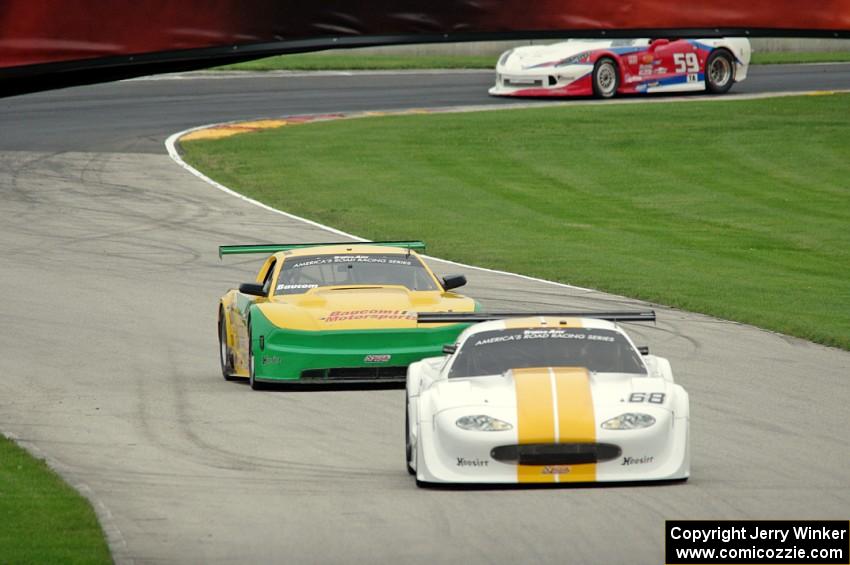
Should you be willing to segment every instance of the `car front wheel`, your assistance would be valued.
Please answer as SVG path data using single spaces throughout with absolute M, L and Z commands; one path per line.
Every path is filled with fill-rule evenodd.
M 619 86 L 619 74 L 616 63 L 613 59 L 607 58 L 602 58 L 596 62 L 592 75 L 593 89 L 594 95 L 599 98 L 612 98 L 616 93 Z
M 220 360 L 222 374 L 225 380 L 233 380 L 233 361 L 231 352 L 227 342 L 227 336 L 226 321 L 224 317 L 223 309 L 220 308 L 219 313 L 219 321 L 218 325 Z
M 410 475 L 415 475 L 416 471 L 412 466 L 412 445 L 410 441 L 410 431 L 409 408 L 409 402 L 406 396 L 405 401 L 405 440 L 406 462 L 407 470 Z

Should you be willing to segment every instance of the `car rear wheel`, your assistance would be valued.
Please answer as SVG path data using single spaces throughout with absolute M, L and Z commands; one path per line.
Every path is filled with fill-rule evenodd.
M 719 49 L 712 52 L 707 59 L 705 69 L 705 76 L 706 90 L 711 93 L 716 94 L 724 94 L 729 90 L 734 82 L 734 63 L 732 55 L 728 51 Z
M 592 75 L 593 89 L 594 95 L 599 98 L 611 98 L 616 94 L 620 80 L 616 62 L 610 58 L 602 58 L 596 62 Z
M 224 316 L 223 309 L 220 308 L 219 312 L 218 333 L 219 340 L 220 362 L 222 374 L 225 380 L 233 380 L 233 360 L 231 352 L 227 342 L 227 336 L 226 323 Z

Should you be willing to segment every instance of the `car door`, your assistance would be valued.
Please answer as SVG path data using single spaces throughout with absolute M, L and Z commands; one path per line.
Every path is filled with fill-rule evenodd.
M 642 50 L 626 54 L 620 57 L 623 74 L 622 80 L 627 85 L 644 82 L 655 78 L 656 71 L 654 63 L 655 55 L 653 46 L 651 45 Z M 667 41 L 665 40 L 654 40 L 657 41 Z

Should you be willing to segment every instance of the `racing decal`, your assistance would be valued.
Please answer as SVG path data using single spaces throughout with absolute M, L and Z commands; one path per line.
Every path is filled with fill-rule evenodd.
M 368 309 L 364 310 L 355 310 L 333 311 L 319 319 L 327 323 L 357 320 L 416 320 L 417 315 L 416 311 L 400 310 L 374 309 Z
M 688 75 L 671 75 L 646 83 L 635 86 L 637 92 L 647 92 L 651 89 L 677 86 L 686 83 L 696 84 L 704 82 L 705 78 L 704 73 L 698 73 L 694 76 Z
M 674 53 L 673 58 L 674 64 L 676 65 L 675 70 L 676 73 L 698 73 L 700 69 L 698 58 L 696 53 L 690 52 L 688 53 Z
M 665 398 L 665 393 L 659 392 L 645 393 L 647 392 L 634 392 L 629 395 L 628 402 L 631 403 L 636 403 L 647 402 L 655 404 L 664 404 Z
M 372 354 L 364 356 L 364 363 L 384 363 L 389 362 L 391 358 L 391 354 Z
M 625 456 L 622 461 L 621 466 L 627 466 L 639 464 L 645 464 L 650 463 L 654 461 L 654 456 L 647 456 L 635 457 Z
M 459 467 L 486 467 L 490 464 L 488 460 L 478 458 L 474 458 L 456 457 L 457 463 L 455 464 Z
M 314 257 L 293 263 L 287 266 L 288 269 L 297 269 L 310 266 L 330 264 L 364 263 L 373 264 L 388 264 L 408 266 L 419 265 L 413 259 L 407 256 L 403 256 L 393 257 L 385 255 L 332 255 L 326 256 Z
M 589 442 L 596 442 L 595 418 L 588 370 L 581 368 L 530 368 L 513 370 L 517 407 L 517 432 L 519 444 Z M 587 482 L 596 480 L 596 463 L 569 466 L 569 472 L 555 472 L 559 466 L 517 465 L 517 481 L 522 483 L 529 482 Z
M 537 328 L 540 327 L 565 328 L 582 328 L 580 319 L 576 318 L 571 318 L 557 319 L 557 322 L 553 324 L 551 319 L 537 317 L 535 322 L 529 322 L 528 318 L 522 319 L 518 318 L 505 320 L 505 329 Z M 559 323 L 562 321 L 566 322 L 563 324 Z
M 277 291 L 283 290 L 308 289 L 317 288 L 319 285 L 315 283 L 295 284 L 287 284 L 278 284 L 276 288 Z

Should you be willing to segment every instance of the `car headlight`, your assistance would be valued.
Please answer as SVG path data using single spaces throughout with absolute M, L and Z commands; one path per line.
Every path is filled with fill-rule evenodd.
M 507 422 L 485 415 L 470 415 L 459 418 L 455 423 L 459 428 L 470 431 L 504 431 L 513 429 L 513 425 Z
M 648 414 L 640 413 L 625 413 L 605 421 L 601 425 L 602 429 L 615 430 L 626 430 L 646 428 L 653 425 L 656 421 L 654 417 Z
M 511 49 L 502 54 L 497 64 L 499 66 L 504 66 L 511 54 L 513 53 L 514 49 Z

